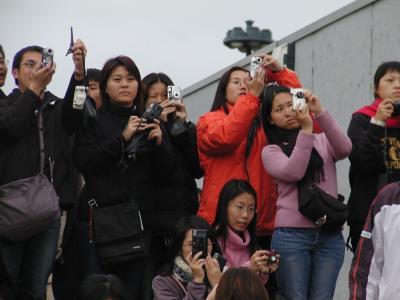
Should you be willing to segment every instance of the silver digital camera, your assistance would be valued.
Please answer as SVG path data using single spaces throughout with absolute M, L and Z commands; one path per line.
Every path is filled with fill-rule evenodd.
M 42 52 L 42 63 L 43 67 L 46 67 L 47 65 L 51 65 L 53 64 L 54 50 L 50 48 L 44 48 Z
M 251 58 L 250 71 L 250 76 L 253 78 L 258 70 L 261 66 L 263 59 L 260 57 L 253 57 Z
M 86 87 L 84 86 L 76 86 L 75 88 L 73 102 L 73 109 L 78 110 L 82 110 L 84 106 L 85 100 L 87 95 L 86 92 Z
M 181 91 L 180 87 L 176 86 L 168 86 L 167 89 L 167 96 L 169 101 L 178 101 L 180 99 L 181 95 Z
M 292 88 L 290 89 L 290 93 L 292 96 L 292 108 L 293 110 L 298 107 L 299 107 L 299 110 L 305 109 L 306 103 L 305 97 L 303 89 L 299 88 Z

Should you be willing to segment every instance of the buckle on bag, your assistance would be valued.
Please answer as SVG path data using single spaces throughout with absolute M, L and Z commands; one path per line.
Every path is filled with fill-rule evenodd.
M 95 207 L 99 206 L 98 205 L 95 199 L 93 197 L 92 199 L 88 201 L 88 205 L 92 208 Z
M 327 216 L 326 214 L 322 216 L 315 221 L 315 223 L 317 227 L 321 227 L 323 225 L 327 222 Z

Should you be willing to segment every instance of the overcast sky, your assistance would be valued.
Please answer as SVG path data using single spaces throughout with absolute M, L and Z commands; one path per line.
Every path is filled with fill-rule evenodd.
M 281 0 L 277 1 L 267 0 L 249 0 L 245 1 L 229 0 L 190 0 L 146 1 L 128 0 L 98 1 L 86 0 L 1 0 L 0 21 L 0 41 L 10 62 L 7 80 L 3 90 L 8 94 L 14 87 L 11 71 L 12 58 L 16 52 L 24 46 L 36 44 L 54 49 L 57 69 L 49 89 L 59 96 L 63 96 L 73 67 L 71 56 L 65 57 L 69 44 L 69 28 L 73 25 L 75 37 L 82 39 L 88 48 L 87 66 L 100 68 L 108 58 L 121 54 L 130 56 L 139 67 L 142 77 L 151 72 L 165 72 L 172 78 L 176 85 L 187 87 L 243 58 L 244 54 L 226 47 L 222 43 L 227 31 L 237 26 L 245 28 L 245 20 L 254 20 L 254 25 L 262 29 L 271 29 L 273 40 L 279 40 L 292 33 L 349 4 L 353 0 Z

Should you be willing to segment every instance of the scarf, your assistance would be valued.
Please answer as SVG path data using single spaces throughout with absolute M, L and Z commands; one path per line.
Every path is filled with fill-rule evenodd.
M 285 154 L 289 157 L 292 153 L 296 143 L 297 137 L 300 131 L 301 130 L 297 128 L 293 129 L 286 129 L 274 127 L 271 133 L 270 138 L 270 144 L 275 144 L 279 146 Z M 306 181 L 310 180 L 316 183 L 318 183 L 324 180 L 323 160 L 317 151 L 313 146 L 311 153 L 310 160 L 305 174 L 301 181 Z
M 185 284 L 189 283 L 192 279 L 192 272 L 189 266 L 182 257 L 178 255 L 178 256 L 175 257 L 173 271 L 173 275 L 180 281 Z
M 370 117 L 374 117 L 378 109 L 379 104 L 383 101 L 382 99 L 378 98 L 376 98 L 373 104 L 367 106 L 366 105 L 352 114 L 359 113 L 366 115 Z M 398 117 L 393 117 L 389 118 L 386 122 L 386 127 L 391 128 L 400 128 L 400 117 L 396 116 Z

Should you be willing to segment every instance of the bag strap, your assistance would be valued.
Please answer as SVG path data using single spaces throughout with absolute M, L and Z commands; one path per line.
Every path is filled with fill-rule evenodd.
M 44 170 L 44 160 L 45 156 L 44 147 L 43 125 L 43 118 L 42 111 L 40 108 L 38 111 L 38 123 L 39 141 L 39 147 L 40 153 L 39 151 L 40 159 L 40 173 L 43 174 Z

